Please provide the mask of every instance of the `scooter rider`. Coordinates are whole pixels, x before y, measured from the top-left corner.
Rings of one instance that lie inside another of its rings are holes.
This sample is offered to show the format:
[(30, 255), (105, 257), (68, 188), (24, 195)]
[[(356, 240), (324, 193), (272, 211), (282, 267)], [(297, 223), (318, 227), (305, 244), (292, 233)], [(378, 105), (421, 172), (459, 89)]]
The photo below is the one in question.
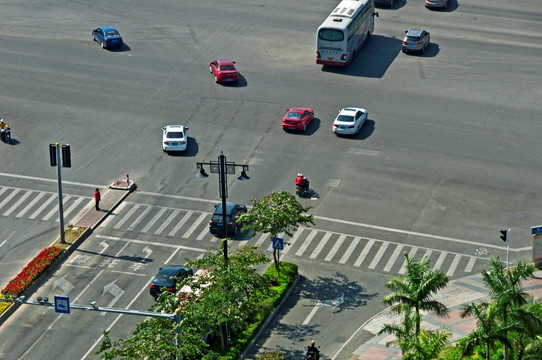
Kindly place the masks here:
[[(315, 341), (313, 340), (312, 339), (311, 344), (308, 348), (307, 353), (307, 359), (315, 360), (319, 360), (319, 351), (317, 347), (315, 345)], [(312, 354), (314, 354), (314, 357), (312, 357)]]
[(309, 182), (307, 178), (302, 173), (298, 173), (296, 179), (296, 186), (300, 186), (301, 187), (305, 190), (308, 190), (309, 188)]
[(7, 123), (4, 122), (3, 118), (0, 118), (0, 131), (2, 140), (4, 140), (5, 136), (5, 132), (8, 127)]

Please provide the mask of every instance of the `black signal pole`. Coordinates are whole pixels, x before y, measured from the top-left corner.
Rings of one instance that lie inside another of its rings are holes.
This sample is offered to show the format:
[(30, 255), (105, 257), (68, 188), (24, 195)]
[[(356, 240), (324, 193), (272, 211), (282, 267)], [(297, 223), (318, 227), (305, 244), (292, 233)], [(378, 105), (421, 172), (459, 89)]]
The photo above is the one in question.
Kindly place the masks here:
[(219, 177), (219, 195), (222, 201), (222, 213), (223, 235), (224, 237), (222, 241), (223, 247), (224, 259), (228, 261), (227, 236), (228, 237), (226, 219), (226, 200), (228, 196), (227, 178), (227, 174), (235, 174), (236, 167), (242, 167), (242, 171), (238, 179), (241, 180), (250, 179), (245, 172), (249, 170), (249, 166), (245, 164), (237, 164), (234, 162), (228, 162), (225, 155), (221, 152), (218, 158), (218, 161), (202, 162), (197, 162), (197, 167), (200, 171), (197, 176), (204, 178), (209, 176), (205, 171), (203, 166), (208, 164), (211, 173), (218, 173)]

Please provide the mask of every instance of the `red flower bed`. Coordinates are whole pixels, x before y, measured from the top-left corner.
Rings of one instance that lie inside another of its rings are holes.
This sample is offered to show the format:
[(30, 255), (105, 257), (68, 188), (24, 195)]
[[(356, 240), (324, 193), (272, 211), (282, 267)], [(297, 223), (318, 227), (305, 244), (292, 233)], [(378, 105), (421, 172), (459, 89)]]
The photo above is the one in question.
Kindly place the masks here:
[(11, 294), (18, 295), (24, 291), (46, 268), (50, 266), (55, 259), (64, 251), (62, 248), (56, 246), (52, 246), (43, 250), (13, 279), (8, 284), (1, 292), (3, 294)]

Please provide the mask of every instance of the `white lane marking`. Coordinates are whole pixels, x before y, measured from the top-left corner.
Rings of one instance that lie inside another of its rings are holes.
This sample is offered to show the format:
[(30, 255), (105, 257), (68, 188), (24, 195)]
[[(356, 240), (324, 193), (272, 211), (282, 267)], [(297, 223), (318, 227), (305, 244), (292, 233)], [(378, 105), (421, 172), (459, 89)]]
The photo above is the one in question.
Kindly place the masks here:
[(465, 269), (466, 272), (471, 272), (475, 264), (476, 260), (476, 258), (474, 257), (470, 257), (469, 261)]
[(387, 242), (382, 244), (372, 262), (370, 263), (369, 268), (374, 270), (380, 260), (383, 256), (389, 245)]
[(24, 195), (15, 202), (3, 215), (5, 216), (9, 216), (16, 208), (20, 206), (20, 204), (24, 202), (32, 193), (32, 191), (26, 191)]
[(169, 236), (173, 237), (188, 220), (192, 215), (195, 212), (191, 211), (187, 211), (180, 221), (178, 221), (174, 228), (169, 232), (168, 236)]
[(362, 252), (354, 264), (354, 266), (359, 267), (366, 257), (371, 249), (375, 242), (375, 240), (371, 238), (365, 246)]
[(206, 213), (202, 213), (198, 218), (192, 225), (182, 236), (184, 238), (189, 238), (196, 229), (208, 216)]
[(339, 263), (344, 264), (346, 263), (348, 259), (351, 255), (357, 246), (361, 239), (359, 238), (361, 237), (355, 237), (346, 251), (343, 256), (339, 261)]
[(139, 216), (136, 220), (134, 220), (130, 226), (126, 229), (129, 231), (133, 230), (148, 214), (154, 207), (152, 206), (148, 206)]
[(155, 214), (155, 215), (151, 220), (140, 232), (147, 233), (150, 229), (159, 219), (167, 210), (167, 208), (163, 207)]
[(392, 267), (395, 263), (398, 257), (401, 253), (403, 249), (404, 245), (398, 245), (392, 254), (392, 255), (389, 259), (383, 271), (388, 272), (390, 271)]
[(446, 274), (446, 275), (450, 277), (454, 274), (461, 259), (462, 255), (458, 254), (456, 254), (448, 271)]
[[(64, 219), (68, 218), (69, 214), (73, 212), (86, 198), (82, 197), (78, 197), (69, 208), (63, 213)], [(59, 222), (59, 219), (57, 219), (56, 222)]]
[(435, 270), (440, 270), (445, 259), (448, 253), (446, 252), (441, 252), (438, 259), (437, 260), (433, 268)]
[(342, 234), (337, 240), (325, 258), (326, 261), (331, 261), (333, 257), (337, 252), (342, 244), (346, 238), (347, 235), (343, 234)]
[(33, 199), (24, 209), (19, 212), (16, 216), (18, 218), (22, 217), (27, 212), (47, 193), (43, 192), (39, 192), (37, 196), (33, 198)]
[(14, 189), (0, 204), (0, 209), (8, 203), (15, 195), (21, 191), (21, 189)]
[(320, 302), (318, 302), (313, 308), (311, 311), (305, 319), (302, 324), (305, 325), (307, 325), (315, 314), (318, 309), (318, 308), (322, 306)]
[(316, 235), (319, 231), (317, 230), (312, 230), (311, 232), (303, 242), (303, 243), (295, 254), (297, 256), (302, 256), (302, 255)]
[(315, 259), (319, 254), (322, 250), (332, 235), (334, 233), (328, 232), (326, 232), (324, 236), (320, 241), (319, 243), (310, 256), (311, 259)]
[(129, 218), (143, 205), (139, 204), (135, 204), (128, 212), (125, 216), (120, 219), (113, 227), (115, 229), (119, 229), (125, 222), (129, 220)]
[[(53, 207), (50, 211), (42, 220), (46, 221), (48, 220), (54, 215), (59, 213), (59, 208), (57, 207)], [(62, 203), (63, 204), (70, 200), (72, 196), (70, 195), (66, 195), (68, 196), (63, 196)]]
[(156, 235), (161, 234), (173, 220), (180, 212), (182, 210), (178, 209), (175, 209), (166, 220), (155, 232)]

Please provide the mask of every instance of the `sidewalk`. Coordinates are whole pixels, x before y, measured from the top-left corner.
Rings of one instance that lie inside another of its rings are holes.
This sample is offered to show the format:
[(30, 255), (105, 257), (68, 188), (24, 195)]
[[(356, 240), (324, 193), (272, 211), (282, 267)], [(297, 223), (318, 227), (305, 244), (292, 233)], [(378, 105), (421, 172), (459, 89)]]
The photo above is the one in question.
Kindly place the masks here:
[(117, 180), (105, 191), (101, 193), (100, 210), (96, 210), (94, 206), (87, 210), (85, 214), (75, 222), (74, 226), (81, 227), (86, 227), (95, 230), (108, 216), (113, 214), (114, 209), (137, 187), (134, 182), (130, 180)]
[[(451, 281), (445, 289), (438, 293), (436, 299), (448, 307), (449, 311), (449, 317), (441, 318), (431, 314), (424, 314), (422, 321), (422, 328), (433, 329), (448, 328), (453, 334), (450, 341), (456, 341), (466, 336), (476, 328), (476, 318), (461, 319), (460, 314), (463, 306), (471, 302), (477, 303), (487, 298), (488, 292), (479, 274)], [(361, 326), (355, 334), (344, 345), (334, 359), (339, 360), (396, 360), (402, 358), (400, 349), (393, 347), (386, 347), (386, 343), (393, 341), (394, 337), (387, 334), (377, 335), (383, 324), (388, 323), (400, 322), (401, 317), (397, 315), (391, 315), (387, 309), (372, 318)], [(535, 271), (534, 277), (524, 283), (524, 291), (529, 294), (536, 300), (542, 298), (542, 271)], [(361, 346), (357, 345), (365, 341)]]

